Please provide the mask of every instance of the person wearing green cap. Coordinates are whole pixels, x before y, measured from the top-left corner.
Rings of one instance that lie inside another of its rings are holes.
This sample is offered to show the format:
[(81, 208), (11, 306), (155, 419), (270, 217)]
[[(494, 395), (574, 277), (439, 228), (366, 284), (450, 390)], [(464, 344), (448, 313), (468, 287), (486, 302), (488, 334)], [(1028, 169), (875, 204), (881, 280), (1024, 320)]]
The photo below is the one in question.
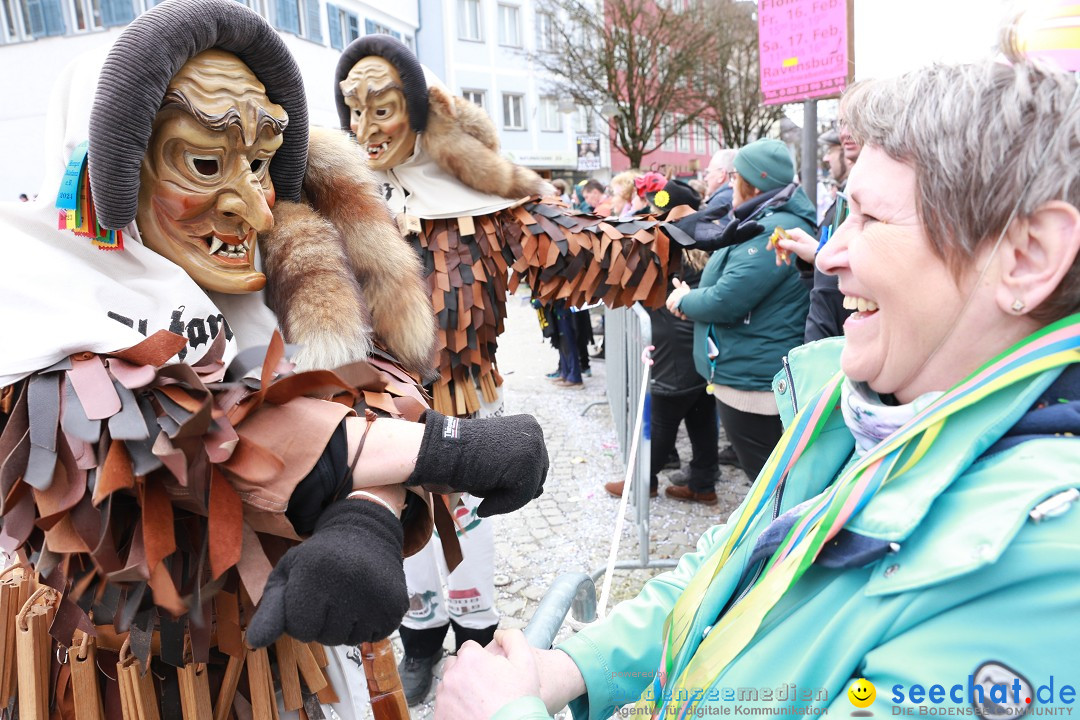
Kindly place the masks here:
[[(815, 210), (803, 190), (794, 184), (794, 167), (787, 147), (777, 140), (761, 139), (742, 148), (734, 158), (734, 219), (725, 232), (726, 244), (713, 254), (704, 270), (696, 290), (678, 280), (666, 303), (670, 310), (695, 321), (694, 356), (696, 369), (708, 381), (708, 391), (717, 398), (718, 412), (728, 438), (749, 478), (756, 477), (783, 431), (770, 390), (770, 380), (782, 366), (782, 357), (800, 343), (808, 307), (808, 293), (794, 267), (777, 267), (771, 254), (766, 251), (774, 228), (813, 230), (816, 221)], [(671, 487), (666, 492), (675, 499), (700, 500), (685, 488)]]

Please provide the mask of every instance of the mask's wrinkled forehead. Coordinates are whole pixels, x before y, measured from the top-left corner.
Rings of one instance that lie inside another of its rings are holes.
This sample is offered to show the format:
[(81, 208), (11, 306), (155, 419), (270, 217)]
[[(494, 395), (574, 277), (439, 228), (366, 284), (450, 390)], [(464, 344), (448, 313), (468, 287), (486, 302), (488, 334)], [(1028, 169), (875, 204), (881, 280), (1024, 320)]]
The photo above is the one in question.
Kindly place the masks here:
[(346, 77), (340, 84), (343, 95), (348, 99), (354, 99), (366, 105), (380, 95), (393, 90), (404, 92), (399, 73), (393, 65), (381, 57), (372, 56), (364, 58), (355, 64)]
[(172, 106), (180, 107), (209, 129), (223, 133), (231, 126), (239, 127), (244, 144), (251, 144), (268, 127), (275, 134), (282, 134), (288, 123), (288, 115), (282, 107), (269, 101), (264, 87), (246, 65), (236, 56), (220, 50), (209, 50), (197, 55), (186, 63), (170, 82), (161, 109)]

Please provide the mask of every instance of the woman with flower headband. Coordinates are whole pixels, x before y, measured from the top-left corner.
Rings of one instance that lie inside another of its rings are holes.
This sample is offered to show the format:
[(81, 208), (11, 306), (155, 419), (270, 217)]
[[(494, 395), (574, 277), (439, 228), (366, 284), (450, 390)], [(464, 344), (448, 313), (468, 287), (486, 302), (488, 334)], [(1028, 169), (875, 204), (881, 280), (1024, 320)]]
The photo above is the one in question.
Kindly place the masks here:
[(575, 717), (601, 718), (631, 702), (644, 717), (680, 718), (731, 711), (733, 704), (788, 717), (853, 710), (845, 691), (857, 679), (865, 715), (914, 714), (928, 702), (957, 714), (1019, 715), (1041, 704), (1071, 703), (1072, 696), (1045, 687), (1077, 665), (1080, 514), (1075, 505), (1080, 465), (1080, 101), (1076, 77), (1011, 52), (1010, 62), (928, 67), (898, 78), (861, 84), (848, 102), (848, 122), (864, 148), (848, 182), (851, 215), (817, 257), (817, 267), (838, 277), (840, 289), (859, 309), (845, 324), (846, 339), (823, 340), (792, 351), (773, 384), (787, 428), (745, 501), (726, 524), (709, 530), (677, 569), (647, 582), (640, 595), (552, 650), (529, 650), (519, 634), (501, 634), (490, 652), (465, 646), (440, 687), (436, 717), (544, 718), (569, 702)]

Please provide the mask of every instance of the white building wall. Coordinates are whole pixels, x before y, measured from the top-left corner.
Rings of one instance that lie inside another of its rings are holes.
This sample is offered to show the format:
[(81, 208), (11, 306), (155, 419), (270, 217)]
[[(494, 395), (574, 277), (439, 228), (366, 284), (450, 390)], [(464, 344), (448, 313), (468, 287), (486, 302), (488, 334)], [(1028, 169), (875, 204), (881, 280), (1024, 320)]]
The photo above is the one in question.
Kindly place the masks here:
[[(116, 28), (33, 39), (22, 31), (13, 43), (9, 34), (0, 33), (0, 86), (0, 129), (0, 201), (15, 201), (20, 193), (36, 194), (43, 177), (44, 129), (45, 117), (53, 82), (67, 64), (85, 52), (109, 45), (120, 35), (122, 28)], [(301, 69), (309, 102), (309, 116), (312, 124), (336, 127), (338, 122), (333, 95), (334, 73), (340, 51), (331, 47), (326, 0), (306, 0), (319, 3), (319, 42), (284, 31), (279, 31)], [(414, 43), (420, 20), (418, 0), (373, 4), (352, 0), (337, 0), (328, 4), (354, 14), (358, 18), (358, 33), (363, 36), (368, 20), (399, 33), (405, 41)], [(274, 24), (274, 4), (272, 0), (251, 0), (247, 4), (256, 6)], [(61, 0), (66, 28), (73, 28), (70, 0)], [(0, 24), (7, 20), (0, 11)], [(302, 29), (305, 35), (311, 35), (306, 26)]]
[[(546, 90), (545, 76), (529, 61), (528, 54), (538, 49), (534, 0), (505, 0), (505, 4), (518, 6), (521, 48), (500, 45), (498, 0), (480, 0), (482, 19), (482, 39), (478, 41), (461, 39), (458, 0), (421, 0), (422, 25), (418, 34), (418, 47), (421, 61), (438, 74), (445, 84), (457, 95), (469, 90), (484, 91), (485, 107), (499, 133), (503, 154), (518, 163), (539, 170), (550, 171), (553, 177), (568, 175), (576, 166), (576, 142), (571, 116), (559, 115), (560, 131), (541, 130), (540, 101)], [(506, 129), (503, 116), (503, 93), (524, 95), (525, 130)], [(429, 17), (439, 19), (438, 25), (428, 21)]]

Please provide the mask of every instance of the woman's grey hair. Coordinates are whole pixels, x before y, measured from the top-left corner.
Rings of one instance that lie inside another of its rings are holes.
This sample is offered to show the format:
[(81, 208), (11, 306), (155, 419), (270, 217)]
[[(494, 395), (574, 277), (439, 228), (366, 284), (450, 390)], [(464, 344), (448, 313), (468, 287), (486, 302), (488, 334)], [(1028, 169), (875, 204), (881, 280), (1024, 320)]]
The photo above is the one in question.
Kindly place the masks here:
[[(1048, 201), (1063, 200), (1080, 209), (1080, 97), (1075, 76), (1011, 52), (1010, 63), (990, 61), (966, 65), (933, 65), (892, 79), (863, 82), (849, 91), (843, 101), (844, 118), (857, 141), (876, 147), (916, 170), (916, 206), (933, 249), (956, 271), (986, 245), (994, 243), (1005, 228), (1018, 201), (1017, 218), (1025, 218)], [(1080, 258), (1050, 298), (1029, 314), (1048, 323), (1080, 309)]]

